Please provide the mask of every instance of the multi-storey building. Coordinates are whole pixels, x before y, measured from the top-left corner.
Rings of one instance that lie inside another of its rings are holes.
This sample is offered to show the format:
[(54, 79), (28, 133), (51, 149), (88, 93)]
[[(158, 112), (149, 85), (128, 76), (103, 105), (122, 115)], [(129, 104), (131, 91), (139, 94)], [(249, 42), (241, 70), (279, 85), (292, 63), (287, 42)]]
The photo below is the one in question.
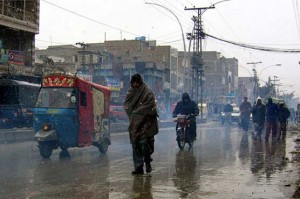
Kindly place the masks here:
[(37, 50), (36, 54), (39, 59), (52, 58), (62, 58), (59, 60), (64, 60), (64, 63), (59, 63), (54, 61), (52, 68), (61, 67), (67, 65), (71, 66), (65, 70), (70, 72), (75, 71), (80, 75), (91, 78), (94, 82), (111, 87), (113, 91), (112, 96), (115, 101), (124, 97), (130, 86), (130, 77), (135, 73), (142, 73), (145, 82), (152, 88), (158, 99), (168, 106), (178, 100), (178, 59), (178, 51), (170, 46), (156, 46), (156, 41), (146, 41), (143, 39), (137, 39), (135, 40), (106, 41), (103, 43), (97, 43), (85, 44), (81, 43), (81, 47), (77, 47), (72, 45), (58, 46), (52, 46), (44, 50)]
[(39, 0), (2, 0), (0, 3), (0, 64), (1, 72), (4, 73), (28, 75), (32, 74), (32, 67), (34, 64), (35, 42), (35, 34), (37, 34), (39, 30)]
[[(189, 92), (194, 98), (195, 91), (195, 87), (193, 83), (193, 71), (189, 62), (185, 61), (183, 56), (184, 52), (179, 52), (170, 46), (156, 46), (156, 41), (146, 41), (142, 39), (130, 40), (107, 41), (100, 43), (85, 44), (80, 47), (76, 47), (71, 45), (65, 46), (52, 46), (45, 50), (37, 50), (36, 54), (41, 58), (51, 56), (55, 58), (59, 57), (63, 58), (64, 63), (54, 62), (55, 67), (67, 65), (71, 67), (66, 70), (71, 71), (75, 71), (79, 74), (88, 76), (95, 82), (111, 87), (113, 91), (112, 96), (114, 101), (122, 100), (130, 86), (130, 78), (132, 74), (137, 73), (143, 74), (144, 81), (150, 86), (155, 93), (159, 101), (161, 101), (169, 107), (180, 99), (183, 92)], [(202, 83), (202, 92), (199, 86), (199, 93), (203, 93), (203, 102), (220, 103), (225, 103), (229, 98), (232, 102), (236, 102), (236, 97), (238, 82), (238, 61), (234, 58), (229, 58), (222, 57), (220, 53), (213, 51), (203, 52), (204, 68), (204, 76)]]

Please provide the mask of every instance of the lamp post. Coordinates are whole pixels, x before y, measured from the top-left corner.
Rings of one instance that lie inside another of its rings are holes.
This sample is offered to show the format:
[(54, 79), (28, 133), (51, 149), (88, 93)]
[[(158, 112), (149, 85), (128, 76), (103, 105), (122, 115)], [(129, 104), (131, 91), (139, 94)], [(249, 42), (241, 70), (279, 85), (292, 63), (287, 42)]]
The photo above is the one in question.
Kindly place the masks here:
[(184, 34), (183, 29), (181, 23), (179, 19), (173, 11), (166, 7), (162, 5), (155, 3), (153, 3), (145, 2), (145, 4), (155, 5), (163, 8), (167, 10), (171, 13), (173, 14), (173, 15), (176, 19), (180, 26), (182, 37), (184, 48), (184, 66), (186, 63), (186, 46)]
[[(155, 3), (145, 2), (145, 4), (158, 6), (165, 9), (171, 13), (176, 19), (180, 27), (182, 36), (183, 44), (184, 48), (184, 52), (183, 61), (185, 67), (186, 65), (186, 47), (184, 34), (183, 29), (181, 23), (179, 19), (173, 11), (166, 7), (162, 5)], [(177, 76), (176, 81), (178, 84), (178, 65), (177, 68)], [(170, 92), (172, 88), (171, 80), (170, 83)], [(170, 74), (170, 80), (172, 77), (171, 72)]]
[(262, 73), (264, 71), (268, 68), (275, 66), (281, 66), (281, 64), (275, 64), (267, 66), (266, 67), (262, 69), (258, 75), (260, 76)]
[(255, 66), (257, 65), (255, 64), (258, 64), (263, 63), (261, 61), (259, 62), (254, 62), (248, 63), (246, 64), (251, 64), (253, 65), (253, 69), (252, 69), (254, 76), (253, 74), (253, 79), (255, 84), (254, 85), (254, 93), (253, 91), (254, 96), (254, 100), (256, 100), (258, 96), (259, 85), (258, 81), (259, 83), (259, 77), (262, 73), (264, 71), (268, 68), (275, 66), (281, 66), (281, 64), (273, 64), (265, 67), (258, 73)]

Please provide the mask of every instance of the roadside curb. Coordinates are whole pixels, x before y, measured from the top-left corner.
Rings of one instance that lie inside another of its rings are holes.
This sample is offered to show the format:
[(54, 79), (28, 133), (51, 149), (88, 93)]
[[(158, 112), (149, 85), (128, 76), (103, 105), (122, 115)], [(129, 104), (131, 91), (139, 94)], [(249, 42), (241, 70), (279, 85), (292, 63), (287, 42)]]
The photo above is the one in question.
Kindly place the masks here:
[[(12, 129), (1, 129), (0, 132), (0, 144), (12, 143), (28, 141), (34, 141), (34, 137), (35, 133), (33, 129), (31, 128), (14, 128)], [(111, 134), (123, 132), (126, 132), (128, 129), (128, 123), (112, 123), (111, 126)], [(175, 125), (175, 123), (170, 121), (162, 121), (164, 122), (159, 122), (159, 128), (164, 128), (171, 127)]]

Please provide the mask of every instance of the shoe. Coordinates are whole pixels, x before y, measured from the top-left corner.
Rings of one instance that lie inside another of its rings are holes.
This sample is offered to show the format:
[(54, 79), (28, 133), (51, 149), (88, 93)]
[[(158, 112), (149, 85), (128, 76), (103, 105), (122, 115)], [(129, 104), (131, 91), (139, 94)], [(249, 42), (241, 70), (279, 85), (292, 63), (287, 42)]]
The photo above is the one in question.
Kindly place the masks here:
[(143, 168), (139, 169), (136, 169), (130, 173), (133, 175), (143, 175), (144, 173)]
[(148, 163), (144, 166), (146, 166), (146, 173), (150, 173), (152, 171), (152, 167), (150, 163)]

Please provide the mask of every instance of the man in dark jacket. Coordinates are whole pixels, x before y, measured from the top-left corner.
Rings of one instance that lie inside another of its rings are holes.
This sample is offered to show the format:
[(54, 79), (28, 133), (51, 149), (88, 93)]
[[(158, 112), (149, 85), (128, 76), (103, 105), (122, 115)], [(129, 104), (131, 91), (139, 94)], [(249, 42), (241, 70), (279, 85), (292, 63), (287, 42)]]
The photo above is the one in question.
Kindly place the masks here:
[(268, 98), (268, 103), (266, 105), (266, 129), (265, 142), (268, 142), (269, 136), (272, 129), (272, 138), (275, 139), (276, 137), (277, 126), (277, 122), (278, 108), (277, 104), (274, 104), (272, 98)]
[(149, 173), (153, 170), (150, 163), (152, 160), (151, 156), (154, 151), (154, 137), (158, 132), (158, 125), (157, 116), (158, 116), (156, 107), (155, 98), (153, 93), (148, 86), (144, 83), (140, 74), (134, 74), (131, 79), (131, 87), (128, 92), (124, 104), (124, 108), (129, 118), (129, 125), (128, 129), (129, 133), (130, 141), (132, 145), (133, 155), (133, 160), (135, 169), (132, 172), (133, 175), (142, 174), (144, 173), (143, 167), (145, 162), (146, 172)]
[(279, 141), (281, 136), (282, 136), (282, 140), (284, 140), (286, 138), (286, 134), (287, 120), (290, 116), (290, 112), (288, 108), (285, 107), (284, 103), (280, 103), (279, 108), (277, 119), (278, 119), (280, 127), (279, 130), (278, 139)]
[(254, 133), (252, 138), (255, 140), (261, 140), (261, 137), (262, 133), (265, 123), (265, 118), (266, 110), (265, 106), (260, 98), (259, 99), (258, 97), (257, 102), (253, 107), (252, 112), (252, 116), (253, 124), (256, 132), (255, 135)]
[(195, 140), (197, 135), (196, 134), (196, 116), (200, 115), (199, 114), (199, 109), (195, 101), (191, 100), (189, 94), (187, 93), (183, 93), (182, 97), (182, 101), (179, 101), (176, 106), (173, 112), (173, 117), (176, 117), (178, 114), (185, 115), (193, 114), (194, 115), (190, 117), (191, 122), (190, 125), (191, 138)]
[(252, 108), (251, 103), (249, 102), (247, 97), (244, 97), (243, 100), (244, 100), (241, 104), (239, 108), (240, 109), (241, 125), (244, 131), (247, 132), (249, 128), (250, 117)]

